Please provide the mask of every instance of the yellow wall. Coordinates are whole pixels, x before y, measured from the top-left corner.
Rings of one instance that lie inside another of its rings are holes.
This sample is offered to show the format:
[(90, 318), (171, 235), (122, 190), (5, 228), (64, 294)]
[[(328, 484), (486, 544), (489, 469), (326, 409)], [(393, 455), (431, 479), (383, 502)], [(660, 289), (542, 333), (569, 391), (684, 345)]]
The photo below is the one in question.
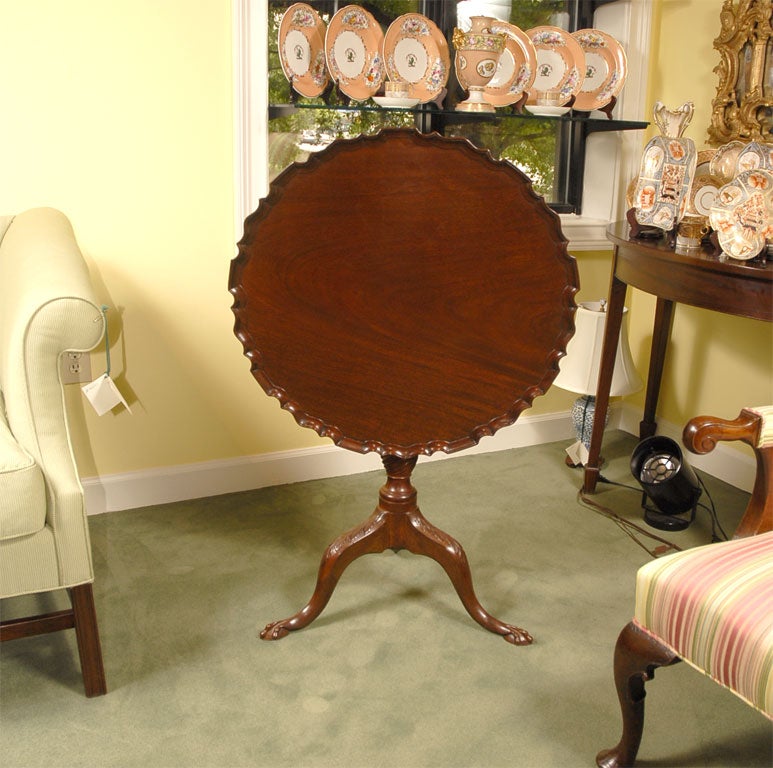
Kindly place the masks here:
[[(311, 440), (275, 403), (262, 396), (232, 331), (231, 298), (227, 290), (228, 264), (235, 252), (233, 161), (232, 28), (230, 3), (217, 0), (125, 0), (26, 0), (4, 3), (0, 63), (3, 112), (0, 211), (14, 212), (42, 204), (60, 208), (69, 216), (109, 311), (114, 379), (130, 401), (132, 415), (120, 410), (99, 418), (83, 402), (78, 387), (68, 387), (70, 400), (87, 428), (76, 431), (76, 447), (83, 476), (186, 463), (295, 447)], [(95, 368), (105, 364), (99, 355), (92, 355)]]
[[(9, 213), (40, 205), (57, 206), (69, 216), (109, 312), (114, 377), (130, 402), (133, 414), (120, 410), (99, 418), (85, 407), (77, 386), (67, 391), (75, 416), (75, 448), (85, 477), (305, 447), (321, 442), (314, 433), (302, 429), (258, 388), (235, 338), (227, 284), (229, 262), (234, 254), (232, 28), (230, 4), (219, 0), (67, 0), (3, 0), (0, 58), (2, 108), (0, 212)], [(700, 410), (730, 415), (745, 403), (770, 400), (771, 336), (767, 326), (690, 310), (678, 313), (675, 334), (681, 358), (667, 373), (663, 415), (677, 424)], [(692, 97), (697, 108), (691, 136), (703, 139), (714, 76), (695, 68), (713, 60), (710, 43), (717, 30), (720, 0), (665, 0), (651, 91), (671, 105)], [(582, 299), (594, 300), (607, 291), (608, 254), (581, 254)], [(648, 331), (649, 299), (637, 294), (631, 303), (634, 344), (641, 361)], [(574, 396), (554, 388), (536, 403), (532, 414), (566, 410)], [(104, 364), (104, 354), (94, 354), (95, 375)]]

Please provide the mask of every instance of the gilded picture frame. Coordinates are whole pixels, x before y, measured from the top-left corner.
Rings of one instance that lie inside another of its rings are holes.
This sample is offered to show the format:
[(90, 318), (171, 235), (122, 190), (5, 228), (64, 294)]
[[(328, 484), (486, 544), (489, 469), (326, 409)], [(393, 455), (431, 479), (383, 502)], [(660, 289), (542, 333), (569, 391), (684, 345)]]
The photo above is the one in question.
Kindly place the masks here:
[(766, 142), (773, 142), (773, 38), (771, 22), (773, 0), (725, 0), (720, 12), (721, 32), (714, 42), (714, 47), (720, 54), (720, 63), (713, 70), (720, 76), (716, 96), (712, 102), (712, 116), (708, 134), (708, 144), (716, 146), (736, 140)]

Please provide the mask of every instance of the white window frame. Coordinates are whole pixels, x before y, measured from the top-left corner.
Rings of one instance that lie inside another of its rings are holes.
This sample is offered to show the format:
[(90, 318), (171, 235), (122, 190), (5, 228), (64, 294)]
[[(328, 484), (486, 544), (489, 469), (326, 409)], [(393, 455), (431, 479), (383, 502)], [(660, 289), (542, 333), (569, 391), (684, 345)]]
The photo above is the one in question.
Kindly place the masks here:
[[(235, 228), (239, 239), (247, 215), (256, 209), (260, 201), (268, 192), (268, 57), (267, 0), (233, 0), (235, 165)], [(609, 221), (623, 218), (625, 211), (625, 193), (628, 183), (637, 174), (643, 141), (641, 131), (616, 131), (590, 134), (587, 140), (582, 215), (566, 214), (561, 216), (563, 229), (572, 251), (606, 250), (611, 247), (604, 233)], [(615, 108), (615, 117), (624, 120), (650, 120), (645, 113), (652, 10), (650, 0), (617, 0), (598, 9), (594, 23), (614, 35), (626, 51), (629, 68), (626, 84)]]

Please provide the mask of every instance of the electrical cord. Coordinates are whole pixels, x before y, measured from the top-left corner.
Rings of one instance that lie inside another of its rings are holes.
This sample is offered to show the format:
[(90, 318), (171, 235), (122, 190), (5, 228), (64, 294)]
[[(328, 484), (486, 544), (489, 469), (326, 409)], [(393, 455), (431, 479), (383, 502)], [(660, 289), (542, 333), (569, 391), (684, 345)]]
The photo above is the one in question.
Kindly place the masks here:
[[(712, 543), (729, 539), (727, 535), (719, 521), (713, 500), (707, 487), (700, 475), (696, 471), (696, 475), (710, 503), (710, 508), (703, 503), (699, 503), (698, 506), (707, 511), (710, 517), (712, 528)], [(717, 534), (717, 528), (721, 534), (721, 539)]]
[[(656, 558), (670, 551), (682, 551), (682, 548), (627, 519), (622, 517), (610, 508), (600, 504), (589, 496), (581, 489), (578, 493), (578, 502), (607, 518), (613, 522), (637, 544), (649, 553), (651, 557)], [(719, 522), (714, 503), (708, 488), (700, 476), (696, 473), (699, 481), (709, 501), (710, 507), (702, 503), (695, 505), (709, 512), (712, 527), (711, 538), (712, 543), (723, 540), (727, 540), (727, 535)], [(611, 480), (599, 474), (597, 482), (603, 483), (640, 493), (642, 489), (622, 483)], [(638, 537), (642, 536), (657, 541), (659, 545), (651, 549)], [(717, 528), (721, 534), (721, 539), (717, 532)]]
[[(656, 558), (670, 551), (681, 551), (681, 547), (661, 537), (622, 517), (611, 509), (595, 501), (581, 489), (578, 493), (578, 502), (598, 513), (615, 523), (619, 528), (652, 557)], [(650, 549), (638, 538), (637, 534), (644, 537), (659, 542), (660, 546)], [(599, 482), (611, 482), (603, 480), (600, 475)], [(622, 486), (634, 490), (630, 486)]]
[(638, 493), (641, 493), (641, 488), (639, 488), (615, 481), (609, 479), (600, 474), (599, 474), (598, 478), (598, 482), (608, 484), (634, 491)]

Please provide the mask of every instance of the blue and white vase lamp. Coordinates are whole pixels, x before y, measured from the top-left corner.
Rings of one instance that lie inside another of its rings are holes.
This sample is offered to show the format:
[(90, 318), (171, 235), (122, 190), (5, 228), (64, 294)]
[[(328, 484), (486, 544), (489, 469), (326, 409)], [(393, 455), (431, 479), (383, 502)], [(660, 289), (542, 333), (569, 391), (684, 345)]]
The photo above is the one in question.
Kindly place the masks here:
[[(566, 356), (560, 361), (560, 371), (554, 382), (557, 387), (580, 394), (572, 407), (571, 415), (577, 441), (567, 449), (567, 464), (574, 466), (587, 464), (595, 413), (595, 396), (597, 388), (606, 322), (606, 301), (597, 302), (584, 302), (579, 304), (575, 318), (575, 333), (568, 345)], [(634, 365), (629, 345), (627, 329), (627, 307), (624, 311), (610, 391), (610, 396), (623, 396), (638, 391), (643, 383)]]

